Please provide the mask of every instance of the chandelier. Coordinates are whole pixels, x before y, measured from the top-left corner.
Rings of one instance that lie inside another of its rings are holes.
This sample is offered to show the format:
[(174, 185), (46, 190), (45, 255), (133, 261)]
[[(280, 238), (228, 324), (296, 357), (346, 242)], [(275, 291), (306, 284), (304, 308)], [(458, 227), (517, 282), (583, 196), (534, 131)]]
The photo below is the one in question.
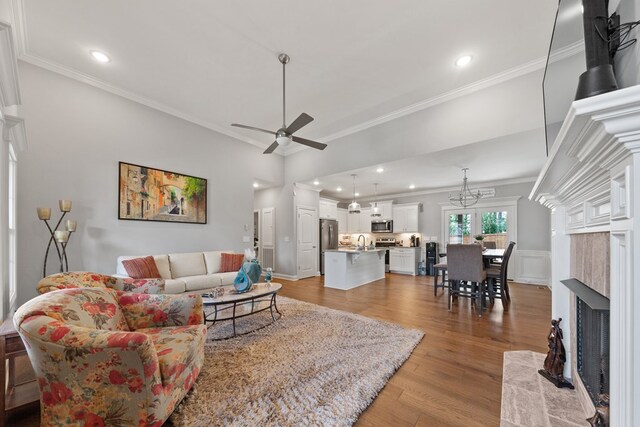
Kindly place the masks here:
[(371, 217), (380, 217), (381, 215), (380, 209), (377, 202), (377, 188), (378, 184), (374, 183), (375, 192), (374, 195), (374, 203), (372, 207), (371, 213)]
[(449, 200), (453, 205), (465, 208), (475, 205), (481, 197), (480, 191), (472, 192), (467, 183), (467, 177), (466, 173), (469, 168), (463, 168), (462, 170), (464, 175), (463, 178), (463, 183), (461, 188), (459, 192), (449, 193)]
[(356, 174), (352, 174), (353, 180), (353, 199), (352, 203), (349, 204), (348, 209), (348, 213), (351, 214), (359, 214), (361, 209), (361, 208), (360, 204), (356, 201), (356, 195), (355, 186)]

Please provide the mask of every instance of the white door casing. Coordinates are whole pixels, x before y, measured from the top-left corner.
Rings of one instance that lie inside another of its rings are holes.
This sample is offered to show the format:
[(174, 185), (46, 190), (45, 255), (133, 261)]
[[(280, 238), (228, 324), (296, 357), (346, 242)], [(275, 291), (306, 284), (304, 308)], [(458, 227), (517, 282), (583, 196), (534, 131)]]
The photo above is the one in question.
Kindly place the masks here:
[(296, 215), (297, 225), (297, 252), (298, 270), (297, 275), (299, 279), (309, 277), (316, 276), (318, 272), (318, 256), (317, 240), (318, 228), (317, 209), (309, 207), (298, 206)]
[(275, 208), (262, 208), (260, 216), (260, 236), (259, 243), (262, 269), (271, 268), (275, 271)]

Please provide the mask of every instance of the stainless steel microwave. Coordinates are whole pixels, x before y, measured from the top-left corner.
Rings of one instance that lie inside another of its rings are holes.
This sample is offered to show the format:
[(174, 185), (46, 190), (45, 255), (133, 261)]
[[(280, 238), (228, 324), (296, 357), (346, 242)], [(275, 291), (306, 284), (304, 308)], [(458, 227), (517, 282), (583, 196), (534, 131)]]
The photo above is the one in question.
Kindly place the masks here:
[(393, 221), (391, 220), (373, 220), (371, 223), (371, 232), (374, 233), (392, 233), (393, 231)]

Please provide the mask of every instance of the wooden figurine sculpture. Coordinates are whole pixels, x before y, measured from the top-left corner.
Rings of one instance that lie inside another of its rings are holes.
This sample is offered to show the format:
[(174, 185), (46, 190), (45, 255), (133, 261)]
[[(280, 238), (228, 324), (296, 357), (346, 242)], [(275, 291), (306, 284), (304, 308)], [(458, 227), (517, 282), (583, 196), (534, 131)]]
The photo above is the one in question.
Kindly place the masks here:
[(563, 337), (562, 330), (559, 325), (563, 318), (559, 318), (558, 320), (552, 319), (551, 323), (552, 325), (548, 335), (548, 344), (549, 350), (544, 361), (544, 369), (537, 371), (559, 388), (569, 388), (573, 390), (574, 386), (564, 378), (563, 374), (566, 357), (565, 349), (562, 341)]

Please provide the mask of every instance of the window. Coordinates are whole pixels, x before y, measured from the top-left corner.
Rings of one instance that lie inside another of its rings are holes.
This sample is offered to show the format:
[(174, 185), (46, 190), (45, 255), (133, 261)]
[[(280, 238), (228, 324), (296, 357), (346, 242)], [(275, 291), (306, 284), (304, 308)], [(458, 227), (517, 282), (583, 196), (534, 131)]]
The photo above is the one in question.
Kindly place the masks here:
[(9, 310), (11, 314), (16, 309), (17, 291), (17, 235), (16, 212), (17, 199), (16, 195), (17, 187), (16, 183), (17, 179), (17, 159), (12, 145), (9, 145), (8, 191), (8, 243), (9, 247), (8, 254), (9, 297)]
[(475, 235), (483, 235), (485, 242), (495, 242), (496, 248), (507, 248), (509, 241), (516, 241), (517, 231), (516, 225), (517, 207), (517, 201), (512, 201), (500, 203), (496, 200), (495, 202), (479, 203), (472, 208), (463, 209), (450, 207), (443, 207), (442, 223), (444, 244), (453, 243), (473, 243)]

